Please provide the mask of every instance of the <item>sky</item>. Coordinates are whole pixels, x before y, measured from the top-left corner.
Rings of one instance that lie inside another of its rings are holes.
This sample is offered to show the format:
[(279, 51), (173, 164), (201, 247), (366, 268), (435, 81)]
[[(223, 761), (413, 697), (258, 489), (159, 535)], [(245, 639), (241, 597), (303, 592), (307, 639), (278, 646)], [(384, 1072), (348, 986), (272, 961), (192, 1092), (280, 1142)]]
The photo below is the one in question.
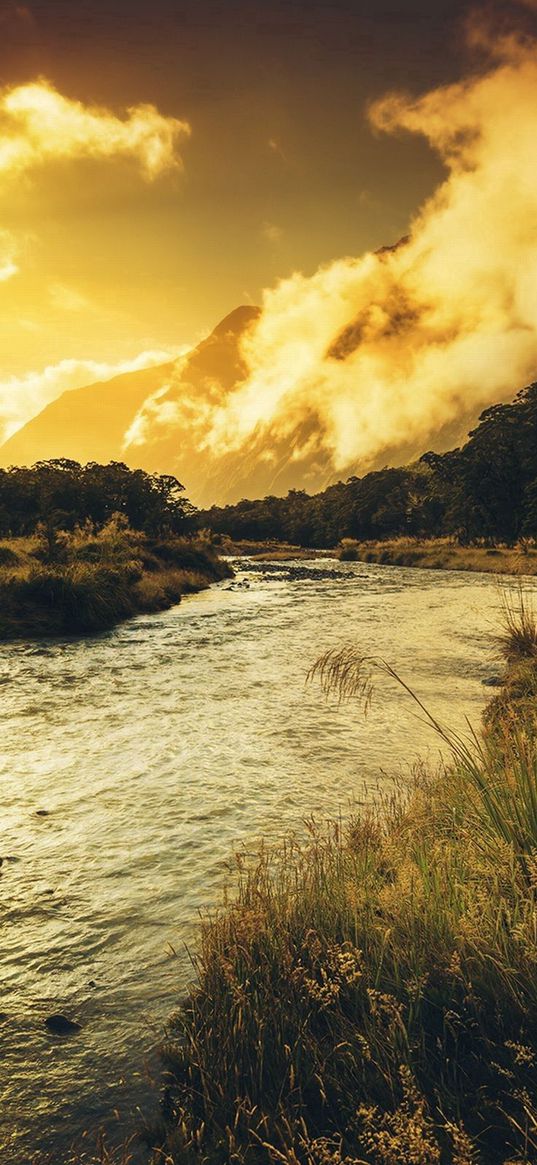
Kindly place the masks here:
[[(135, 159), (119, 152), (106, 157), (50, 156), (17, 171), (0, 173), (0, 375), (3, 380), (67, 360), (119, 361), (192, 342), (240, 302), (258, 302), (263, 288), (295, 270), (311, 272), (322, 262), (396, 240), (405, 230), (409, 216), (438, 180), (439, 164), (424, 143), (409, 139), (390, 143), (372, 132), (365, 115), (367, 103), (391, 87), (421, 90), (457, 74), (461, 52), (461, 26), (466, 8), (456, 3), (388, 2), (265, 0), (158, 0), (83, 4), (53, 0), (24, 4), (2, 1), (0, 5), (0, 86), (2, 94), (44, 79), (62, 96), (125, 120), (128, 107), (151, 104), (163, 118), (187, 123), (191, 130), (175, 143), (182, 162), (150, 177)], [(0, 130), (13, 133), (13, 118), (2, 112)]]
[[(420, 95), (481, 69), (479, 37), (468, 35), (474, 12), (468, 3), (421, 0), (308, 0), (162, 0), (75, 4), (68, 0), (0, 1), (0, 419), (7, 434), (58, 391), (121, 370), (159, 362), (193, 344), (239, 303), (261, 303), (264, 290), (297, 273), (312, 277), (320, 265), (394, 243), (407, 232), (410, 219), (446, 176), (446, 161), (424, 136), (399, 126), (388, 136), (367, 114), (372, 105), (394, 89)], [(496, 30), (530, 26), (536, 15), (533, 1), (480, 6), (479, 27), (490, 18)]]

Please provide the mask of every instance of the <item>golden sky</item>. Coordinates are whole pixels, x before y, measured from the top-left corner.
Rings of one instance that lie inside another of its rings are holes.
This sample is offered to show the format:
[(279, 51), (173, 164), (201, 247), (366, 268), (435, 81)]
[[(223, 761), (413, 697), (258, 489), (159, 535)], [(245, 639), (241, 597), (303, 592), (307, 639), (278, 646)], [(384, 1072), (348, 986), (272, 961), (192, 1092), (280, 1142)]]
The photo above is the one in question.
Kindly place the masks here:
[(144, 352), (169, 352), (195, 340), (239, 302), (259, 302), (263, 288), (296, 270), (312, 273), (320, 263), (394, 240), (405, 230), (409, 215), (438, 180), (438, 162), (420, 141), (390, 142), (373, 135), (364, 115), (366, 102), (395, 85), (421, 89), (448, 77), (456, 69), (463, 5), (418, 3), (275, 0), (169, 0), (81, 3), (47, 0), (24, 4), (0, 0), (0, 381), (5, 384), (64, 362), (66, 384), (72, 374), (65, 361), (111, 364), (134, 360)]
[[(58, 391), (124, 369), (162, 360), (197, 340), (239, 302), (261, 302), (264, 289), (298, 272), (311, 276), (321, 264), (395, 242), (406, 231), (412, 215), (437, 186), (446, 170), (423, 136), (381, 134), (366, 115), (368, 106), (394, 88), (420, 93), (460, 77), (475, 50), (464, 31), (472, 12), (467, 3), (421, 0), (303, 0), (164, 0), (74, 4), (71, 0), (36, 0), (27, 4), (0, 0), (0, 420), (9, 431)], [(533, 0), (521, 4), (493, 4), (495, 19), (530, 18)]]

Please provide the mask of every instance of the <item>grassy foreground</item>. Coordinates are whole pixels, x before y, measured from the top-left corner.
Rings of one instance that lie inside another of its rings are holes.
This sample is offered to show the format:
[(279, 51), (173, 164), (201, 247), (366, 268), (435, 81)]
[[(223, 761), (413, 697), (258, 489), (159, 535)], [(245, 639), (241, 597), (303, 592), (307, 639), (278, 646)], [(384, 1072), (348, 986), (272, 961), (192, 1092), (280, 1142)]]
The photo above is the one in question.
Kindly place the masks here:
[[(197, 985), (176, 1019), (164, 1054), (169, 1076), (162, 1136), (155, 1163), (283, 1163), (287, 1165), (510, 1165), (537, 1162), (537, 704), (505, 689), (510, 698), (480, 739), (449, 738), (451, 763), (439, 773), (417, 772), (413, 787), (345, 825), (313, 830), (305, 844), (290, 840), (281, 850), (263, 852), (252, 866), (241, 870), (238, 898), (204, 927)], [(502, 639), (510, 675), (537, 682), (537, 626), (528, 606), (507, 625)], [(371, 672), (351, 648), (322, 662), (319, 678), (342, 695), (367, 696)]]
[(37, 535), (0, 541), (0, 639), (28, 638), (68, 634), (97, 632), (139, 613), (160, 611), (178, 602), (182, 595), (199, 591), (233, 573), (207, 541), (184, 538), (153, 538), (133, 530), (117, 519), (112, 519), (98, 534), (86, 527), (69, 534)]

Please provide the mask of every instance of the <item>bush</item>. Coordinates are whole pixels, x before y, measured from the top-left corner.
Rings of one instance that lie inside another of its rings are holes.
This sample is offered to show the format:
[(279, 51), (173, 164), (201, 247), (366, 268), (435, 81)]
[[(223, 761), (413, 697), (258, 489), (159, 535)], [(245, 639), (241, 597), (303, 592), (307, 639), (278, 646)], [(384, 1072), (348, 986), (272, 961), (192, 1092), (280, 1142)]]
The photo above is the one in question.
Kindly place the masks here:
[(349, 561), (353, 562), (359, 560), (358, 546), (357, 543), (349, 539), (342, 539), (340, 547), (337, 556), (340, 561)]
[(232, 573), (227, 564), (220, 562), (211, 547), (197, 545), (186, 540), (174, 540), (169, 544), (158, 541), (158, 553), (150, 548), (145, 537), (114, 521), (96, 535), (87, 529), (63, 537), (64, 561), (38, 564), (33, 558), (6, 547), (6, 564), (0, 567), (0, 636), (4, 638), (94, 632), (107, 629), (138, 612), (162, 610), (179, 601), (182, 595), (192, 593)]
[(7, 545), (0, 544), (0, 567), (16, 566), (21, 562), (21, 558), (15, 549)]

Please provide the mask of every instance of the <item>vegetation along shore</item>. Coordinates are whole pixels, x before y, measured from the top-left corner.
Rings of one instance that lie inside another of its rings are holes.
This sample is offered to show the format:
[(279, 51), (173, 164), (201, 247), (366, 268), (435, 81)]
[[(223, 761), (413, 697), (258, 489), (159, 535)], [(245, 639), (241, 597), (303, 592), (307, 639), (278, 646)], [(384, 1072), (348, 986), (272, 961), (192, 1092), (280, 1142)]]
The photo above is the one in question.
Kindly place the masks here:
[(194, 509), (182, 496), (183, 488), (175, 478), (149, 475), (117, 463), (106, 466), (62, 461), (41, 463), (33, 467), (0, 472), (0, 531), (7, 536), (0, 538), (0, 638), (7, 639), (99, 632), (139, 613), (160, 611), (178, 602), (183, 595), (195, 592), (233, 574), (228, 564), (220, 559), (211, 543), (195, 532)]
[(537, 547), (523, 542), (513, 546), (490, 546), (478, 545), (464, 546), (448, 538), (421, 540), (414, 538), (402, 538), (359, 542), (354, 539), (346, 538), (334, 549), (311, 549), (272, 541), (264, 542), (221, 540), (219, 544), (225, 554), (260, 562), (285, 561), (300, 559), (325, 558), (335, 557), (342, 561), (358, 561), (388, 565), (434, 569), (474, 571), (487, 573), (521, 575), (537, 575)]
[[(238, 865), (238, 895), (203, 925), (196, 983), (172, 1022), (162, 1054), (165, 1070), (161, 1125), (145, 1132), (152, 1165), (421, 1165), (532, 1165), (537, 1159), (537, 957), (535, 906), (537, 835), (537, 620), (523, 587), (504, 606), (498, 648), (506, 662), (504, 682), (487, 709), (481, 734), (465, 737), (447, 732), (429, 716), (430, 727), (441, 737), (447, 760), (437, 772), (418, 767), (412, 782), (345, 823), (311, 826), (305, 840), (294, 837)], [(388, 664), (363, 658), (353, 645), (329, 653), (314, 666), (311, 677), (326, 693), (367, 704), (384, 682), (400, 683)], [(95, 1161), (128, 1165), (133, 1144), (117, 1157), (102, 1147)]]
[(537, 575), (537, 548), (523, 543), (515, 546), (463, 546), (446, 539), (433, 539), (426, 541), (401, 538), (379, 542), (367, 542), (359, 543), (350, 539), (344, 539), (338, 551), (339, 558), (344, 561), (360, 561), (391, 565), (437, 569), (472, 571), (490, 573), (520, 575)]

